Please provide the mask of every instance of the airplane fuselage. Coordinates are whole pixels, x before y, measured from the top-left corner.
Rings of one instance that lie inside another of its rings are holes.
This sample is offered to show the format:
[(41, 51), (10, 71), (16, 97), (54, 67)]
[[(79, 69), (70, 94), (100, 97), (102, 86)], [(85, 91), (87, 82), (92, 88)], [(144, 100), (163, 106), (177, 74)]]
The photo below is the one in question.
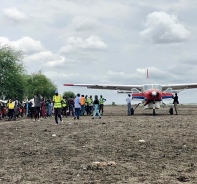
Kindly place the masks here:
[(132, 98), (135, 99), (142, 100), (143, 104), (145, 108), (156, 108), (156, 109), (160, 108), (161, 102), (163, 99), (167, 99), (172, 98), (172, 93), (166, 92), (160, 91), (162, 90), (154, 89), (149, 89), (147, 90), (146, 90), (142, 92), (138, 93), (134, 93), (132, 94)]

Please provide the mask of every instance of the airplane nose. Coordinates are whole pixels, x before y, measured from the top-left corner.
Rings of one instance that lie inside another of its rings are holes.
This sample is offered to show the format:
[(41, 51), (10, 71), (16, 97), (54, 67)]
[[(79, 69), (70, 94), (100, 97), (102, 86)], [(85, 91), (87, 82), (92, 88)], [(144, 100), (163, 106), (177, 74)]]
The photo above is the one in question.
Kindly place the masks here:
[(159, 97), (159, 93), (157, 91), (153, 91), (149, 93), (151, 94), (148, 96), (153, 97)]
[(156, 91), (152, 91), (152, 96), (156, 96), (157, 94), (157, 92)]

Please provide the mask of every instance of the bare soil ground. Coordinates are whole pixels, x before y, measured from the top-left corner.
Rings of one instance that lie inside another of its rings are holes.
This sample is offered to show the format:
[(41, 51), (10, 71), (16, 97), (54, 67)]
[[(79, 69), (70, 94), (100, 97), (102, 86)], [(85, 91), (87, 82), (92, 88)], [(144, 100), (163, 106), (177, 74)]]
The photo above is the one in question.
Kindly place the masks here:
[(187, 106), (179, 105), (179, 115), (168, 115), (169, 107), (159, 109), (156, 116), (152, 116), (152, 110), (145, 110), (141, 107), (135, 111), (135, 116), (127, 116), (126, 111), (126, 106), (105, 106), (104, 116), (100, 119), (96, 119), (92, 120), (90, 116), (86, 116), (80, 117), (80, 120), (75, 120), (71, 117), (65, 118), (63, 124), (55, 126), (54, 118), (45, 119), (39, 122), (34, 122), (29, 119), (21, 119), (11, 122), (0, 120), (0, 183), (5, 183), (33, 184), (41, 183), (68, 184), (111, 184), (115, 183), (120, 184), (124, 183), (133, 184), (178, 184), (182, 183), (189, 184), (197, 184), (197, 106)]

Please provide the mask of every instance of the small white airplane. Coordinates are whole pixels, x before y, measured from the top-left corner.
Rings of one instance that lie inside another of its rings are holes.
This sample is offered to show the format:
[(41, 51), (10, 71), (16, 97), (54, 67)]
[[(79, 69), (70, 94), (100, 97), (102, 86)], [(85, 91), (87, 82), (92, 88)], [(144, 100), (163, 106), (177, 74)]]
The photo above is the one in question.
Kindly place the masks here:
[[(141, 102), (144, 106), (144, 107), (149, 109), (153, 109), (153, 115), (155, 115), (155, 109), (159, 109), (161, 104), (162, 104), (162, 100), (167, 99), (172, 99), (172, 95), (181, 91), (185, 89), (190, 89), (197, 88), (197, 83), (188, 83), (184, 84), (169, 84), (165, 85), (155, 84), (132, 85), (121, 85), (101, 84), (64, 84), (64, 86), (72, 86), (85, 87), (93, 89), (100, 89), (117, 90), (118, 93), (129, 93), (132, 95), (132, 99), (142, 100), (142, 102)], [(137, 107), (140, 103), (136, 106), (136, 108), (132, 110), (132, 116), (134, 113), (134, 111)]]

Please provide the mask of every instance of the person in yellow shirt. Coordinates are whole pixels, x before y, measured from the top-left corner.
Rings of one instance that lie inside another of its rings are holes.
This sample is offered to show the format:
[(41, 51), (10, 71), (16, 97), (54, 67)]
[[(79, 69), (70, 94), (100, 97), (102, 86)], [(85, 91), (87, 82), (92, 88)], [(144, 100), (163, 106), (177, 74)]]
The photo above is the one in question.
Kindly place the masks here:
[(61, 113), (62, 109), (62, 97), (59, 93), (58, 95), (58, 89), (57, 91), (56, 89), (55, 94), (53, 97), (53, 105), (55, 117), (56, 126), (58, 123), (58, 116), (60, 120), (61, 123), (62, 121)]
[(7, 104), (8, 110), (8, 121), (12, 120), (14, 115), (14, 103), (11, 98)]
[(93, 99), (91, 94), (89, 98), (88, 97), (89, 107), (89, 115), (92, 115), (93, 113)]
[(85, 97), (85, 110), (87, 115), (89, 115), (89, 102), (87, 94)]
[(103, 115), (104, 109), (104, 102), (107, 100), (101, 96), (103, 95), (100, 95), (99, 104), (99, 114), (101, 111), (101, 115)]

